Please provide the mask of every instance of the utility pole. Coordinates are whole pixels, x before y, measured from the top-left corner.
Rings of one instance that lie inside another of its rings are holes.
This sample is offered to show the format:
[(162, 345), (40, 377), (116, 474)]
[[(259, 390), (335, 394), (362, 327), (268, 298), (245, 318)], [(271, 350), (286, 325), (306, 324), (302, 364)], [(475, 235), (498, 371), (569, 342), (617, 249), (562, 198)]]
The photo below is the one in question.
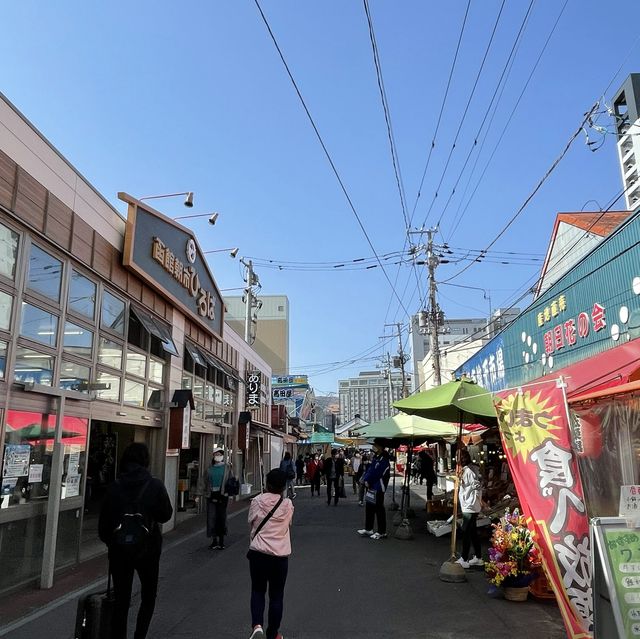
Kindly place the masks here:
[(248, 286), (244, 289), (245, 313), (245, 328), (244, 339), (247, 344), (252, 344), (255, 340), (255, 334), (252, 336), (252, 311), (254, 307), (261, 308), (262, 302), (258, 300), (253, 288), (255, 286), (260, 286), (258, 278), (253, 269), (252, 259), (246, 262), (241, 257), (240, 262), (247, 268), (245, 280)]
[(402, 323), (399, 322), (395, 324), (385, 324), (385, 326), (392, 326), (397, 328), (398, 346), (398, 358), (393, 358), (398, 360), (398, 365), (393, 364), (395, 368), (401, 368), (402, 379), (401, 392), (403, 398), (408, 397), (408, 391), (406, 384), (405, 364), (407, 360), (404, 351), (402, 341)]
[(435, 384), (438, 386), (442, 384), (440, 362), (440, 353), (438, 335), (438, 328), (440, 320), (440, 312), (437, 304), (436, 297), (437, 288), (435, 278), (435, 271), (439, 263), (439, 258), (433, 253), (433, 236), (438, 228), (433, 228), (426, 231), (428, 237), (427, 250), (427, 262), (429, 282), (429, 309), (428, 313), (429, 321), (430, 347), (431, 349)]
[(387, 370), (386, 370), (388, 382), (389, 390), (389, 402), (391, 406), (394, 400), (393, 391), (393, 386), (391, 370), (391, 357), (389, 352), (387, 352)]

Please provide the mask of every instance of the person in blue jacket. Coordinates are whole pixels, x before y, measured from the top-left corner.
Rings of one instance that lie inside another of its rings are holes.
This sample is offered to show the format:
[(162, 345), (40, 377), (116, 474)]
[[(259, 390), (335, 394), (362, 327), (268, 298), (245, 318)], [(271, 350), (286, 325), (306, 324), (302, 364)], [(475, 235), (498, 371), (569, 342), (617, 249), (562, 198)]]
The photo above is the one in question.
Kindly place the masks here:
[[(389, 456), (384, 447), (383, 441), (375, 438), (373, 446), (374, 458), (362, 478), (366, 493), (365, 527), (357, 531), (359, 535), (376, 540), (386, 538), (386, 514), (384, 502), (386, 489), (388, 485), (390, 476), (390, 467)], [(377, 518), (377, 532), (373, 531), (374, 519)]]

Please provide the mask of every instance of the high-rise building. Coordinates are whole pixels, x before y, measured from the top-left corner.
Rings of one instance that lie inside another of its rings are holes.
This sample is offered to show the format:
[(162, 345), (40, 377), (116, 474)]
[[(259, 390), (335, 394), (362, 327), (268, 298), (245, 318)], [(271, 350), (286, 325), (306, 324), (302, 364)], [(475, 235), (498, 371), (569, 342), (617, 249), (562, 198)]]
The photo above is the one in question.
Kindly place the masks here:
[[(402, 373), (393, 371), (391, 375), (391, 384), (394, 392), (390, 398), (389, 380), (384, 372), (378, 371), (368, 371), (359, 373), (358, 377), (338, 381), (339, 397), (340, 419), (343, 424), (358, 415), (367, 422), (372, 423), (390, 417), (398, 412), (392, 408), (392, 402), (402, 398)], [(411, 376), (406, 374), (405, 385), (408, 390), (411, 384)]]
[[(288, 375), (289, 371), (289, 301), (286, 295), (261, 295), (259, 299), (263, 303), (257, 314), (257, 321), (252, 333), (255, 334), (254, 350), (271, 366), (274, 376)], [(226, 308), (225, 321), (238, 335), (245, 336), (245, 323), (246, 307), (242, 297), (238, 296), (223, 297)]]

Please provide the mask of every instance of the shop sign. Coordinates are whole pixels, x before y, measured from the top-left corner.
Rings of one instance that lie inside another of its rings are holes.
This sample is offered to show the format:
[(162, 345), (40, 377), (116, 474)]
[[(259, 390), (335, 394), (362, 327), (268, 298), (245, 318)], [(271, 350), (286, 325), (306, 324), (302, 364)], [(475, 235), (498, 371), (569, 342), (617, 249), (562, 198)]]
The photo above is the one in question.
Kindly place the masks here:
[(297, 375), (295, 376), (276, 376), (272, 377), (272, 387), (280, 386), (302, 388), (309, 388), (308, 375)]
[(572, 317), (563, 321), (544, 333), (543, 338), (544, 348), (544, 352), (546, 356), (552, 355), (564, 348), (570, 348), (575, 346), (588, 337), (591, 329), (595, 334), (606, 328), (606, 310), (604, 306), (597, 302), (593, 304), (590, 313), (582, 312), (578, 314), (577, 318)]
[(192, 416), (191, 406), (188, 401), (183, 408), (182, 420), (182, 431), (181, 448), (186, 449), (190, 448), (191, 415)]
[(572, 639), (591, 636), (589, 632), (593, 624), (593, 604), (591, 586), (591, 562), (589, 526), (577, 461), (572, 450), (565, 398), (561, 389), (554, 382), (534, 387), (536, 391), (523, 389), (504, 391), (496, 395), (496, 407), (502, 441), (522, 507), (539, 549), (544, 566), (559, 605), (568, 635)]
[(495, 391), (504, 387), (505, 368), (504, 357), (504, 346), (501, 338), (496, 338), (491, 344), (491, 348), (481, 350), (480, 352), (469, 359), (464, 366), (464, 373), (475, 382), (484, 388), (491, 391)]
[(129, 204), (123, 256), (123, 264), (147, 282), (160, 293), (216, 337), (222, 339), (224, 308), (221, 295), (194, 236), (183, 227), (126, 194), (119, 193), (120, 198)]
[(624, 485), (620, 487), (620, 493), (619, 516), (636, 521), (640, 520), (640, 485)]
[(246, 388), (246, 405), (249, 410), (255, 410), (260, 408), (261, 404), (261, 375), (260, 371), (253, 371), (248, 374)]
[(282, 389), (274, 388), (272, 391), (272, 395), (273, 399), (291, 398), (294, 394), (294, 390), (290, 388), (286, 389)]

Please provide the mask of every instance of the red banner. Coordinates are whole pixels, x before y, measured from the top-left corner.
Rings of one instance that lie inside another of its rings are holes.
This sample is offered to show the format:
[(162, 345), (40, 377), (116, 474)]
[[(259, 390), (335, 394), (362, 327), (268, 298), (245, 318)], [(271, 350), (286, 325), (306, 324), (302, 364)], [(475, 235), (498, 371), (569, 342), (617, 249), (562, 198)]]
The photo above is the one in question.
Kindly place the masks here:
[(496, 394), (496, 406), (503, 445), (522, 507), (535, 540), (539, 547), (544, 567), (559, 604), (568, 635), (571, 639), (590, 638), (593, 624), (589, 527), (577, 462), (572, 447), (565, 398), (561, 388), (552, 382), (532, 389), (505, 391)]

